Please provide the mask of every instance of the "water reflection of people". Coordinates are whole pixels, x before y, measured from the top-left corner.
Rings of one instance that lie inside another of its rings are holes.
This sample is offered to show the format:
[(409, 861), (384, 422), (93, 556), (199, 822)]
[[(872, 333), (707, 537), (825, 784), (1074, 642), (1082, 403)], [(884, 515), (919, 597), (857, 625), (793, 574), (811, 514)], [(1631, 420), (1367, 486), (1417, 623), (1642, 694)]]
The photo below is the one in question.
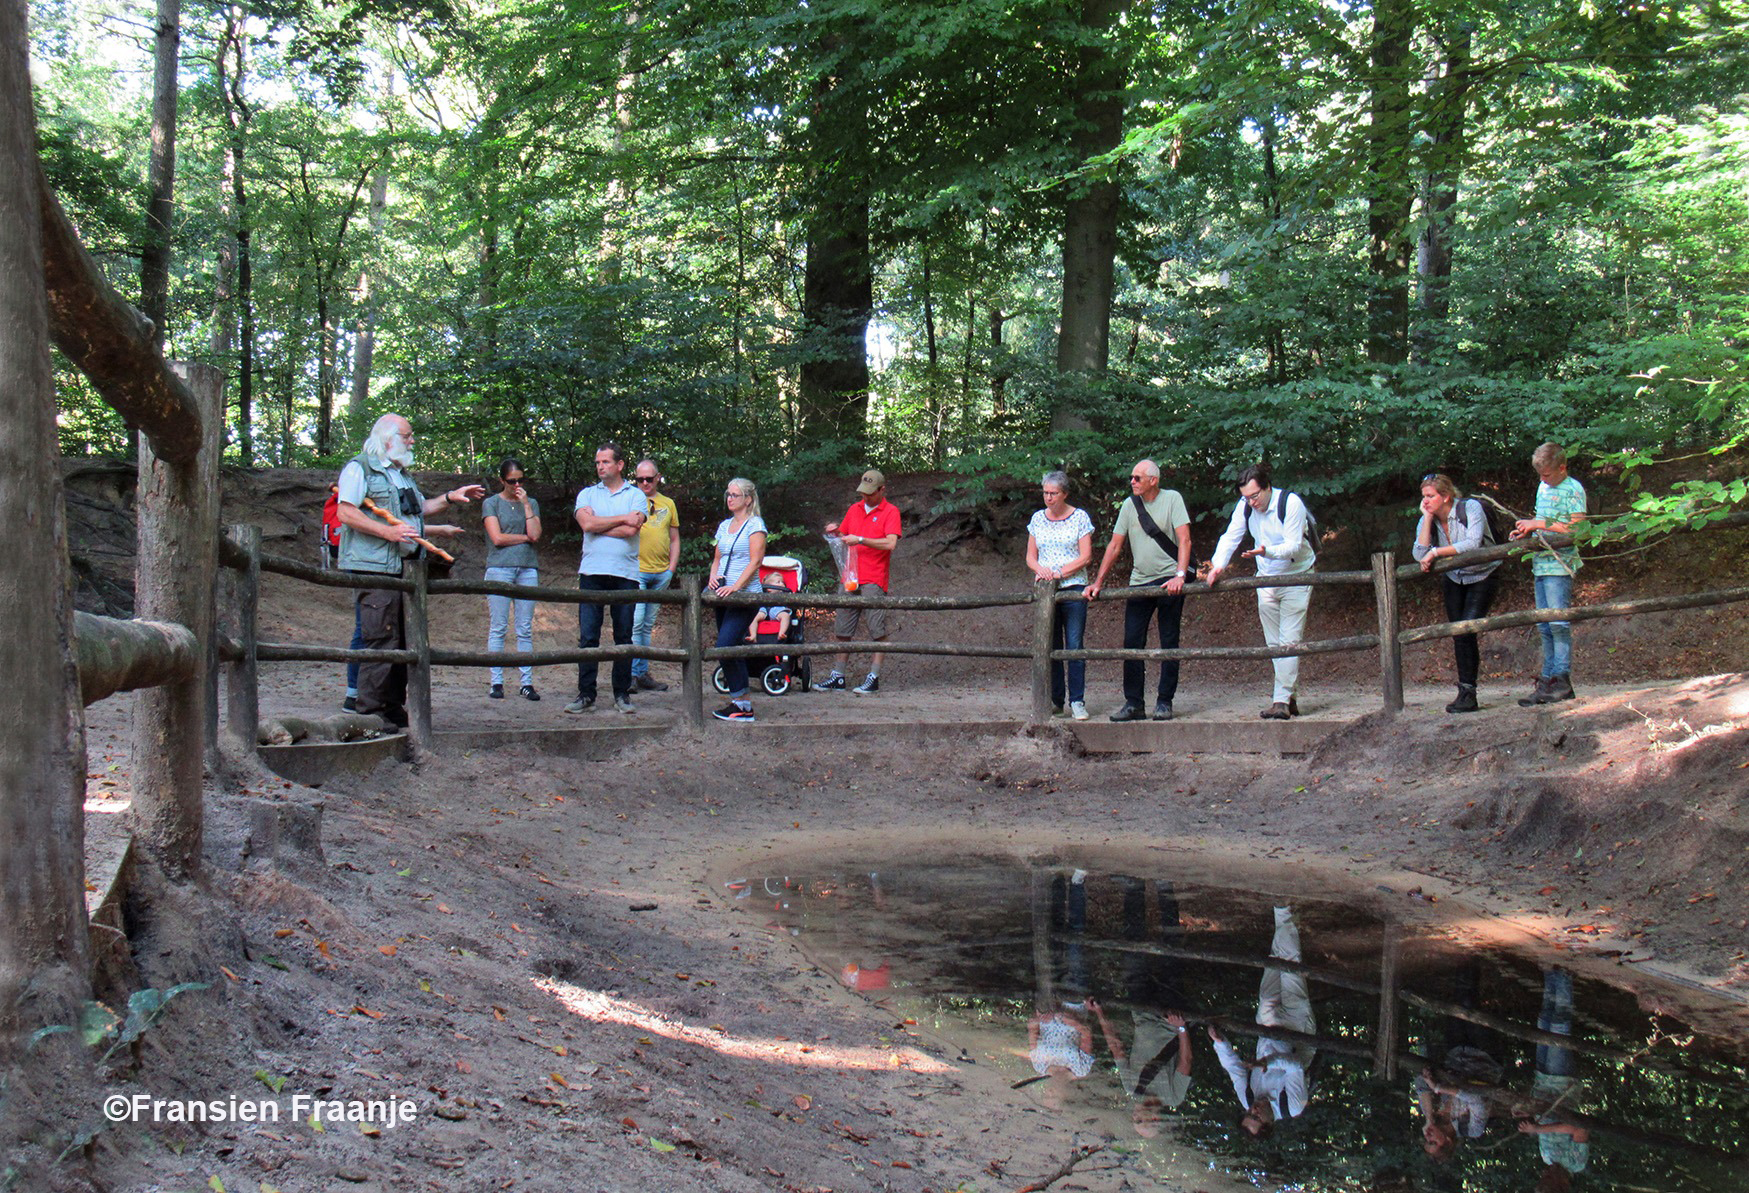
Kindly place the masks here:
[[(1503, 1069), (1490, 1051), (1499, 1042), (1493, 1035), (1464, 1017), (1449, 1015), (1445, 1017), (1444, 1057), (1438, 1067), (1424, 1067), (1413, 1085), (1423, 1118), (1421, 1131), (1424, 1151), (1432, 1158), (1443, 1162), (1455, 1154), (1460, 1138), (1479, 1139), (1485, 1131), (1490, 1110), (1485, 1090), (1499, 1085)], [(1457, 973), (1457, 999), (1460, 1006), (1473, 1009), (1479, 997), (1480, 964), (1473, 962)]]
[(1047, 1103), (1059, 1098), (1063, 1082), (1088, 1077), (1094, 1063), (1092, 1030), (1086, 1019), (1089, 986), (1084, 945), (1086, 914), (1085, 871), (1077, 869), (1067, 878), (1060, 873), (1052, 876), (1050, 909), (1053, 944), (1061, 946), (1061, 961), (1053, 956), (1052, 970), (1061, 969), (1060, 982), (1052, 980), (1057, 974), (1039, 973), (1035, 1012), (1028, 1024), (1028, 1056), (1036, 1074), (1053, 1079), (1052, 1088), (1045, 1096)]
[[(1579, 1094), (1575, 1052), (1559, 1044), (1539, 1043), (1536, 1048), (1533, 1094), (1543, 1109), (1535, 1118), (1520, 1117), (1517, 1130), (1537, 1137), (1539, 1152), (1545, 1168), (1537, 1189), (1563, 1190), (1569, 1187), (1571, 1174), (1583, 1171), (1589, 1163), (1589, 1134), (1584, 1128), (1563, 1119), (1559, 1111)], [(1573, 975), (1557, 967), (1545, 971), (1542, 1003), (1537, 1026), (1542, 1032), (1571, 1037), (1573, 1018)]]
[[(1269, 1135), (1277, 1118), (1296, 1117), (1305, 1111), (1311, 1093), (1307, 1071), (1316, 1050), (1309, 1044), (1287, 1042), (1260, 1034), (1252, 1061), (1244, 1061), (1218, 1028), (1210, 1024), (1209, 1034), (1223, 1068), (1228, 1073), (1243, 1111), (1238, 1126), (1253, 1138)], [(1255, 1022), (1261, 1026), (1286, 1028), (1308, 1035), (1317, 1032), (1305, 976), (1272, 965), (1263, 971)], [(1301, 960), (1300, 933), (1291, 907), (1277, 907), (1270, 957), (1296, 962)]]
[[(1088, 1000), (1116, 1066), (1124, 1092), (1131, 1101), (1131, 1119), (1139, 1136), (1154, 1138), (1164, 1111), (1181, 1106), (1191, 1086), (1193, 1051), (1183, 1012), (1185, 1001), (1176, 978), (1176, 962), (1158, 954), (1133, 950), (1125, 953), (1125, 982), (1132, 1027), (1128, 1049), (1095, 1000)], [(1126, 940), (1140, 942), (1147, 938), (1146, 882), (1121, 875), (1116, 879), (1123, 896), (1123, 935)], [(1171, 882), (1156, 883), (1162, 939), (1168, 942), (1182, 935), (1178, 906)]]

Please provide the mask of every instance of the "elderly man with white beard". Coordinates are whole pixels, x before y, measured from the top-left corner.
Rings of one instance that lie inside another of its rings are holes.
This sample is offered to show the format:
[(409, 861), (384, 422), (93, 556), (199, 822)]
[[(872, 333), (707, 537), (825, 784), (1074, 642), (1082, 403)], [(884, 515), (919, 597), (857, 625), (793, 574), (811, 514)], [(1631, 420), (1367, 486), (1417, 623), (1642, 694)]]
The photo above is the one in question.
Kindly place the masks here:
[[(402, 416), (387, 413), (372, 428), (359, 454), (346, 464), (339, 475), (337, 510), (341, 527), (339, 566), (343, 571), (400, 577), (404, 561), (423, 550), (414, 539), (461, 535), (459, 526), (426, 524), (425, 518), (486, 495), (482, 485), (467, 485), (434, 497), (424, 497), (411, 476), (414, 436), (410, 423)], [(357, 705), (360, 714), (375, 714), (399, 729), (409, 723), (405, 706), (407, 670), (403, 664), (366, 663), (360, 666)], [(402, 593), (392, 589), (364, 589), (356, 597), (360, 633), (364, 649), (404, 649)], [(364, 509), (367, 500), (399, 520), (393, 521)]]

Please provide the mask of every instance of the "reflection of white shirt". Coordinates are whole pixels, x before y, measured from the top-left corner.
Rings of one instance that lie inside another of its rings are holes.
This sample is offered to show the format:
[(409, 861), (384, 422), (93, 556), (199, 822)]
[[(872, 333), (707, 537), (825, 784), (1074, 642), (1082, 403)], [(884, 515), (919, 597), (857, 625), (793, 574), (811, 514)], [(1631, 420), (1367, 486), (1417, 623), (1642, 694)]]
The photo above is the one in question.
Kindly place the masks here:
[(1215, 1050), (1224, 1070), (1228, 1073), (1241, 1106), (1248, 1108), (1255, 1098), (1266, 1098), (1279, 1118), (1299, 1116), (1305, 1110), (1309, 1096), (1306, 1065), (1291, 1045), (1268, 1037), (1259, 1037), (1256, 1048), (1256, 1059), (1265, 1067), (1248, 1070), (1231, 1044), (1224, 1040), (1214, 1040)]
[(1094, 1058), (1080, 1047), (1080, 1029), (1073, 1024), (1054, 1016), (1039, 1024), (1037, 1042), (1029, 1055), (1036, 1073), (1042, 1076), (1048, 1075), (1050, 1068), (1056, 1066), (1066, 1067), (1075, 1078), (1083, 1078), (1090, 1074)]
[(1307, 534), (1309, 515), (1303, 500), (1296, 494), (1288, 493), (1285, 505), (1285, 519), (1276, 514), (1280, 490), (1271, 488), (1264, 511), (1258, 513), (1243, 497), (1237, 503), (1226, 531), (1219, 540), (1212, 560), (1213, 568), (1226, 569), (1247, 533), (1264, 552), (1255, 558), (1258, 575), (1277, 575), (1296, 574), (1310, 570), (1315, 562), (1315, 550)]

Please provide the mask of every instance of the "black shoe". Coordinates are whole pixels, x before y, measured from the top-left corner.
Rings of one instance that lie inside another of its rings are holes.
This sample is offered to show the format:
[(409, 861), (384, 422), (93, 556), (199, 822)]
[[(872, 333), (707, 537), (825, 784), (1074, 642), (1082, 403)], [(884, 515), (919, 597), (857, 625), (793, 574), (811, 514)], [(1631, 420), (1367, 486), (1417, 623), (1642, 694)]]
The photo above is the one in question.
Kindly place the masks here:
[(1142, 706), (1127, 702), (1108, 717), (1111, 722), (1125, 722), (1146, 720), (1146, 713)]
[(670, 685), (654, 680), (647, 672), (634, 676), (633, 682), (636, 688), (645, 691), (667, 691)]
[(1297, 704), (1297, 697), (1291, 696), (1287, 704), (1288, 713), (1290, 717), (1297, 717), (1301, 715), (1300, 711)]
[(1156, 704), (1151, 718), (1156, 721), (1169, 721), (1174, 719), (1173, 705), (1171, 701), (1159, 700)]
[(1554, 677), (1549, 681), (1547, 692), (1547, 702), (1555, 702), (1576, 699), (1576, 694), (1572, 686), (1569, 674), (1562, 674)]
[(1288, 704), (1280, 701), (1273, 703), (1259, 714), (1261, 719), (1280, 720), (1288, 720), (1291, 715)]
[(523, 685), (520, 689), (520, 696), (524, 699), (533, 702), (538, 702), (542, 699), (532, 685)]
[(499, 684), (492, 684), (490, 688), (489, 695), (490, 699), (500, 700), (504, 698), (503, 684)]
[(1057, 717), (1065, 716), (1065, 706), (1061, 704), (1052, 705), (1052, 716)]
[(848, 687), (845, 677), (840, 674), (835, 674), (814, 685), (816, 691), (845, 691)]
[(357, 702), (356, 697), (349, 696), (344, 699), (342, 706), (343, 710), (349, 712), (357, 712)]
[(713, 716), (718, 719), (739, 723), (753, 723), (757, 720), (751, 707), (744, 709), (732, 702), (722, 707), (713, 711)]
[(1452, 714), (1478, 711), (1477, 690), (1475, 684), (1463, 684), (1459, 683), (1456, 698), (1445, 706), (1445, 711)]
[(1539, 677), (1532, 694), (1517, 701), (1521, 707), (1531, 707), (1551, 702), (1549, 691), (1553, 680)]

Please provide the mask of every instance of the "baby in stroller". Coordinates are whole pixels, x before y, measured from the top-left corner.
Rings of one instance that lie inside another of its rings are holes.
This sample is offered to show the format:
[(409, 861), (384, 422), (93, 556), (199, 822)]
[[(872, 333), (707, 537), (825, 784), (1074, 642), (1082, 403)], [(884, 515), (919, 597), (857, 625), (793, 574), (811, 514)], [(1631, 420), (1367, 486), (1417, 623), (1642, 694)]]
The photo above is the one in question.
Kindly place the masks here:
[[(810, 659), (774, 651), (773, 655), (748, 659), (750, 675), (758, 675), (763, 691), (774, 696), (786, 694), (794, 685), (806, 693), (811, 683)], [(748, 642), (769, 643), (775, 647), (804, 642), (803, 620), (787, 607), (775, 604), (760, 609), (749, 630)], [(767, 593), (799, 592), (807, 581), (806, 569), (801, 561), (790, 556), (766, 555), (758, 572), (761, 583)], [(713, 682), (719, 692), (727, 692), (719, 665), (713, 676)]]

